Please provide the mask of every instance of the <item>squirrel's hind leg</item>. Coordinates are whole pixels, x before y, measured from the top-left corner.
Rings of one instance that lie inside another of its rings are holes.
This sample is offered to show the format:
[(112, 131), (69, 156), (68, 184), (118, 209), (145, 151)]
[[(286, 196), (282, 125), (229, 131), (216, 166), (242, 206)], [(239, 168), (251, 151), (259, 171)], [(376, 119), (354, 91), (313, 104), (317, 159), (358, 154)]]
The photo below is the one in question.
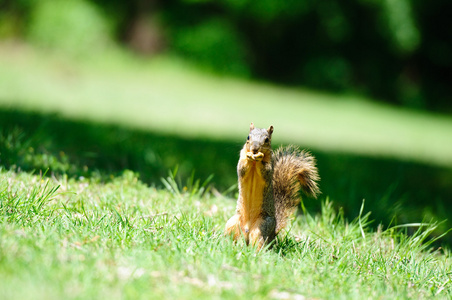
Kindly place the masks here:
[(230, 235), (232, 235), (235, 242), (241, 235), (240, 219), (240, 215), (239, 214), (235, 214), (234, 216), (230, 218), (226, 224), (225, 229), (225, 236)]
[(276, 221), (274, 217), (267, 216), (267, 217), (257, 219), (250, 230), (249, 235), (249, 243), (258, 247), (260, 250), (265, 243), (270, 243), (275, 237), (275, 233)]

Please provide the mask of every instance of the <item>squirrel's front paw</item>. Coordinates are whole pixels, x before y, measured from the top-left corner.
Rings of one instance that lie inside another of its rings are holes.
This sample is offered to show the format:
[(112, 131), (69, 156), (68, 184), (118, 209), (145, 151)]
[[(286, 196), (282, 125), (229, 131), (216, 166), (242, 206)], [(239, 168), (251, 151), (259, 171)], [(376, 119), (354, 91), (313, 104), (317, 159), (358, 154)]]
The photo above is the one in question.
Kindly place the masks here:
[(261, 161), (263, 159), (264, 155), (262, 152), (257, 152), (259, 153), (255, 154), (252, 152), (247, 152), (247, 154), (246, 155), (249, 160), (256, 161)]
[(262, 152), (260, 152), (256, 154), (255, 153), (254, 158), (255, 160), (260, 161), (263, 159), (264, 155)]
[(252, 152), (248, 152), (247, 151), (246, 156), (248, 160), (254, 160), (252, 161), (256, 160), (254, 158), (254, 154)]

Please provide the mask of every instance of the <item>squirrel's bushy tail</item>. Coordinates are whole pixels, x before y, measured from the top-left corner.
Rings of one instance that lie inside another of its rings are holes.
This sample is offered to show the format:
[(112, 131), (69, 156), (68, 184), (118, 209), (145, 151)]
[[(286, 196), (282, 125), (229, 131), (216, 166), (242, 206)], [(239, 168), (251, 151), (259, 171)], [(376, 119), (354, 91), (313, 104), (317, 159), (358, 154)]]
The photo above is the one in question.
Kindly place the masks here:
[(273, 180), (273, 184), (275, 204), (276, 220), (276, 234), (285, 227), (288, 217), (292, 214), (299, 204), (301, 200), (300, 191), (303, 191), (307, 196), (317, 197), (319, 190), (317, 183), (319, 177), (315, 159), (309, 152), (302, 151), (297, 147), (291, 145), (286, 147), (281, 147), (274, 152), (273, 157), (274, 169)]

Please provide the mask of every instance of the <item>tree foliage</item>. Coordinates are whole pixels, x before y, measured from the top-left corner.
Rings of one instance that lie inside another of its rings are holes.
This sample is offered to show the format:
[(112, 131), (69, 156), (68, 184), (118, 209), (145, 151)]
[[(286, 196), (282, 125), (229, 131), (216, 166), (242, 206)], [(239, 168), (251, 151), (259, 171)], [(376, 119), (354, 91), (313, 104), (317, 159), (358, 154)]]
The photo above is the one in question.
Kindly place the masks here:
[[(97, 35), (107, 35), (146, 54), (154, 54), (159, 51), (169, 51), (217, 72), (340, 92), (349, 91), (361, 93), (398, 104), (422, 109), (451, 110), (450, 101), (452, 74), (452, 20), (448, 15), (452, 8), (452, 2), (445, 0), (430, 1), (408, 0), (326, 0), (322, 1), (306, 0), (262, 0), (258, 2), (249, 0), (155, 0), (151, 1), (135, 0), (131, 1), (115, 0), (70, 0), (81, 12), (83, 7), (91, 12), (78, 19), (83, 25), (94, 24), (94, 31), (88, 31), (89, 42), (75, 42), (76, 45), (85, 45), (90, 49), (96, 48), (91, 41)], [(55, 13), (47, 11), (42, 15), (42, 1), (22, 0), (2, 0), (1, 4), (0, 23), (0, 37), (15, 35), (32, 36), (45, 41), (60, 41), (67, 44), (68, 36), (81, 37), (84, 26), (61, 27), (52, 25), (56, 18), (72, 21), (77, 10), (61, 9), (60, 1), (53, 1)], [(61, 32), (61, 38), (53, 37), (47, 30), (53, 27)]]

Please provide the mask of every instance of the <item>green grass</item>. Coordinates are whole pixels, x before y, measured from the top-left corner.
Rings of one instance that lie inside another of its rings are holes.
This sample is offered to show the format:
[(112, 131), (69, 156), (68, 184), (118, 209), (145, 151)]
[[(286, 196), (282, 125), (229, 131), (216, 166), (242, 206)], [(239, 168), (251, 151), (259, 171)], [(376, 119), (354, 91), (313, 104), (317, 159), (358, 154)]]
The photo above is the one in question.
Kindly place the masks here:
[[(234, 142), (200, 139), (189, 139), (176, 136), (92, 122), (71, 121), (60, 116), (44, 114), (32, 114), (21, 111), (0, 110), (0, 163), (8, 169), (30, 171), (49, 170), (46, 174), (59, 176), (66, 175), (70, 178), (77, 178), (81, 176), (100, 178), (104, 180), (122, 173), (125, 168), (140, 174), (140, 180), (151, 186), (164, 187), (160, 179), (177, 166), (179, 178), (184, 182), (193, 176), (204, 180), (213, 175), (211, 182), (213, 187), (230, 196), (235, 195), (237, 182), (236, 167), (239, 152), (243, 139)], [(373, 226), (417, 222), (424, 219), (447, 220), (452, 213), (451, 193), (452, 170), (394, 160), (312, 151), (318, 161), (323, 197), (329, 196), (334, 202), (336, 209), (342, 208), (347, 218), (354, 218), (358, 215), (362, 200), (366, 198), (366, 209), (372, 212), (373, 217), (376, 221)], [(322, 202), (306, 198), (305, 205), (312, 213), (320, 212)], [(435, 234), (439, 235), (452, 227), (451, 220), (441, 223)], [(440, 241), (452, 245), (452, 238), (450, 234)]]
[(275, 125), (275, 143), (294, 143), (315, 149), (371, 156), (381, 156), (448, 167), (452, 167), (452, 117), (437, 114), (404, 110), (351, 95), (331, 95), (299, 89), (284, 88), (262, 83), (249, 82), (200, 73), (185, 64), (172, 59), (162, 58), (151, 60), (138, 59), (122, 53), (110, 51), (100, 56), (90, 57), (77, 61), (55, 53), (3, 42), (0, 46), (0, 106), (42, 112), (57, 112), (69, 118), (123, 125), (136, 128), (178, 135), (186, 138), (205, 137), (221, 140), (236, 140), (243, 137), (250, 122), (254, 121), (259, 126)]
[[(358, 214), (362, 200), (366, 199), (368, 209), (376, 220), (375, 224), (399, 224), (417, 222), (424, 219), (449, 220), (441, 224), (435, 233), (439, 235), (451, 227), (452, 161), (451, 116), (409, 111), (368, 101), (354, 96), (329, 95), (310, 91), (272, 86), (268, 84), (236, 80), (198, 72), (180, 61), (163, 58), (144, 60), (119, 52), (109, 51), (100, 56), (87, 57), (78, 60), (51, 51), (47, 52), (21, 44), (1, 43), (0, 45), (0, 164), (8, 168), (30, 171), (50, 169), (48, 174), (67, 174), (70, 178), (98, 176), (103, 178), (116, 175), (126, 168), (138, 173), (145, 183), (154, 186), (161, 186), (160, 178), (178, 166), (181, 178), (189, 178), (194, 171), (197, 178), (204, 179), (213, 174), (213, 185), (222, 192), (236, 184), (236, 166), (238, 152), (246, 135), (249, 122), (254, 120), (258, 126), (275, 125), (274, 148), (281, 143), (294, 143), (311, 150), (318, 160), (323, 195), (331, 197), (337, 209), (343, 208), (346, 217), (353, 218)], [(305, 201), (310, 212), (320, 211), (320, 201)], [(452, 246), (452, 238), (447, 236), (448, 242)]]
[(235, 202), (220, 195), (214, 196), (191, 180), (187, 186), (177, 184), (171, 176), (167, 180), (169, 190), (159, 190), (143, 184), (134, 173), (128, 171), (105, 182), (95, 178), (68, 179), (66, 175), (47, 179), (27, 173), (0, 170), (0, 289), (3, 299), (196, 299), (282, 299), (299, 297), (333, 299), (373, 299), (434, 298), (450, 299), (452, 295), (452, 265), (449, 251), (442, 249), (430, 249), (428, 237), (435, 225), (423, 225), (411, 236), (405, 235), (405, 227), (369, 230), (369, 215), (361, 213), (360, 217), (349, 223), (341, 213), (336, 213), (329, 202), (324, 203), (321, 215), (299, 216), (292, 222), (288, 232), (281, 235), (274, 248), (259, 252), (241, 243), (236, 244), (222, 235), (225, 222), (234, 212)]
[[(449, 228), (448, 223), (424, 223), (432, 218), (441, 220), (450, 215), (450, 186), (452, 159), (452, 118), (445, 116), (404, 110), (349, 96), (335, 96), (201, 74), (182, 63), (164, 58), (148, 61), (109, 51), (104, 57), (87, 57), (79, 61), (25, 46), (1, 43), (0, 49), (0, 290), (4, 299), (87, 299), (112, 298), (175, 299), (250, 298), (263, 299), (342, 298), (349, 299), (452, 298), (452, 264), (449, 250), (440, 248), (435, 240)], [(323, 197), (318, 202), (305, 200), (308, 213), (297, 217), (272, 248), (261, 252), (223, 237), (223, 226), (235, 210), (234, 188), (220, 194), (236, 182), (235, 169), (238, 152), (251, 120), (259, 126), (275, 125), (275, 144), (294, 143), (311, 148), (318, 159)], [(167, 172), (177, 166), (182, 179)], [(368, 209), (378, 221), (370, 223)], [(32, 175), (48, 168), (46, 176)], [(311, 204), (322, 207), (313, 211)], [(335, 200), (335, 205), (328, 201), (328, 196)]]

